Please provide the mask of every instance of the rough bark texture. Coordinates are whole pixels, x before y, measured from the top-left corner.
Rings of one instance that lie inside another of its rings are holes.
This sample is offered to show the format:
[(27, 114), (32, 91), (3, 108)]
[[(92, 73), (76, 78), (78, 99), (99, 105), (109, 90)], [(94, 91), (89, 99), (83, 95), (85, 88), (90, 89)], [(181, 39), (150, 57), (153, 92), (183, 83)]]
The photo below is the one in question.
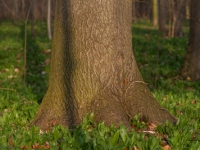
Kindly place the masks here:
[(186, 58), (184, 64), (182, 71), (182, 75), (188, 79), (189, 80), (195, 81), (196, 80), (200, 80), (200, 8), (200, 1), (198, 0), (193, 0), (191, 1), (190, 18), (190, 32), (189, 41)]
[(151, 122), (157, 123), (164, 123), (167, 119), (175, 123), (176, 120), (169, 112), (162, 108), (150, 93), (144, 82), (136, 64), (132, 49), (132, 34), (131, 30), (132, 12), (131, 13), (132, 0), (121, 0), (117, 1), (113, 0), (83, 0), (56, 0), (56, 4), (53, 46), (51, 58), (51, 67), (49, 88), (44, 98), (36, 116), (32, 124), (38, 125), (42, 128), (48, 128), (54, 121), (65, 126), (67, 125), (71, 128), (81, 122), (83, 116), (87, 113), (95, 112), (94, 120), (98, 122), (104, 121), (107, 125), (114, 123), (117, 127), (121, 122), (130, 128), (130, 121), (135, 115), (139, 113)]
[(159, 31), (162, 35), (163, 37), (168, 36), (168, 32), (167, 23), (168, 17), (167, 13), (168, 9), (168, 2), (165, 0), (158, 0), (159, 8), (158, 7), (159, 11)]

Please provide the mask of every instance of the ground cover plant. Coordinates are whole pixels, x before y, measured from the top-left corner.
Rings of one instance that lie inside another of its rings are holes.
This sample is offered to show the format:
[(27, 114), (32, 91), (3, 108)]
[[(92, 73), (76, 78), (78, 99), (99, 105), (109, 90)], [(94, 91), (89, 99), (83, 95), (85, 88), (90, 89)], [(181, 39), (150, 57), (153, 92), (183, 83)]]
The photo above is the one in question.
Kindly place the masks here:
[[(163, 107), (167, 109), (178, 118), (178, 122), (175, 126), (169, 123), (164, 126), (156, 126), (152, 123), (140, 121), (140, 115), (136, 116), (132, 121), (133, 131), (128, 131), (122, 124), (119, 128), (107, 127), (103, 123), (97, 124), (93, 122), (92, 115), (88, 114), (83, 120), (81, 125), (72, 130), (53, 124), (49, 130), (43, 131), (36, 127), (27, 127), (34, 117), (39, 105), (48, 85), (48, 71), (49, 69), (51, 42), (47, 39), (46, 22), (36, 22), (34, 39), (30, 39), (30, 26), (28, 26), (27, 56), (27, 71), (26, 84), (24, 84), (23, 77), (23, 62), (24, 26), (21, 22), (14, 23), (7, 21), (2, 21), (0, 25), (0, 119), (0, 149), (59, 149), (114, 149), (112, 150), (121, 149), (133, 149), (137, 150), (156, 149), (190, 149), (195, 150), (200, 148), (200, 82), (191, 82), (182, 80), (179, 74), (184, 58), (186, 52), (188, 37), (176, 38), (162, 38), (154, 27), (147, 21), (143, 21), (133, 24), (133, 39), (134, 53), (140, 70), (145, 80), (155, 97)], [(185, 32), (188, 33), (188, 28), (186, 25)]]

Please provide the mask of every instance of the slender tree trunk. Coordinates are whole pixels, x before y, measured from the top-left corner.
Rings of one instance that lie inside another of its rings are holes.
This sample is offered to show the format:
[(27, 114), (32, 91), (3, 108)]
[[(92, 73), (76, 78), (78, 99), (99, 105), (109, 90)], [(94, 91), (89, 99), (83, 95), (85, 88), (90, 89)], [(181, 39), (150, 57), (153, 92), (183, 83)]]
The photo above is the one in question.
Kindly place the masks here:
[(158, 1), (159, 5), (159, 31), (162, 35), (164, 37), (168, 35), (167, 21), (168, 19), (167, 13), (168, 9), (168, 2), (165, 0), (160, 0)]
[(132, 33), (131, 29), (132, 19), (132, 0), (123, 0), (118, 1), (112, 0), (83, 0), (56, 0), (54, 31), (53, 45), (51, 59), (51, 67), (49, 87), (36, 116), (32, 124), (38, 125), (42, 128), (47, 128), (56, 122), (64, 126), (68, 125), (70, 128), (80, 123), (83, 116), (87, 113), (94, 112), (94, 120), (98, 122), (104, 121), (107, 125), (114, 123), (117, 127), (121, 122), (128, 127), (130, 127), (130, 121), (136, 114), (140, 114), (149, 121), (158, 124), (169, 120), (176, 123), (176, 120), (169, 112), (162, 108), (156, 100), (150, 93), (138, 69), (132, 50)]
[(189, 0), (188, 2), (187, 0), (186, 7), (186, 18), (185, 16), (186, 19), (190, 19), (190, 6), (191, 0)]
[(182, 23), (183, 13), (182, 9), (186, 6), (186, 1), (184, 0), (172, 0), (173, 14), (173, 22), (172, 26), (171, 37), (177, 36), (181, 37), (185, 35), (184, 34), (182, 28)]
[(198, 0), (193, 0), (191, 1), (190, 18), (190, 32), (189, 41), (186, 58), (184, 64), (182, 71), (182, 75), (188, 79), (186, 80), (191, 80), (193, 81), (200, 80), (200, 18), (199, 20), (200, 12), (200, 1)]
[(48, 33), (48, 37), (51, 41), (52, 37), (51, 26), (51, 0), (48, 0), (47, 11), (47, 25)]
[(153, 0), (152, 5), (153, 3), (153, 25), (156, 26), (157, 26), (158, 22), (158, 0)]
[(34, 39), (35, 34), (34, 25), (35, 21), (34, 14), (34, 1), (36, 0), (32, 0), (30, 13), (31, 23), (31, 38)]
[(24, 18), (25, 20), (26, 16), (26, 11), (25, 6), (26, 8), (25, 0), (22, 0), (22, 18)]

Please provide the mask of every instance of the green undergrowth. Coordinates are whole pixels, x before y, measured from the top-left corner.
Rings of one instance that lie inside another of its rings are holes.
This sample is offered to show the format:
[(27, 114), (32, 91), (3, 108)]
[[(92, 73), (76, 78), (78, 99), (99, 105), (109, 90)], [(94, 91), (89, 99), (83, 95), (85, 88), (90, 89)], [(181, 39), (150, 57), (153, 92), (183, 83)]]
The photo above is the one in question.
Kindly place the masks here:
[(179, 74), (186, 52), (188, 37), (188, 26), (183, 27), (187, 36), (180, 38), (162, 38), (157, 31), (157, 28), (153, 27), (149, 22), (143, 21), (133, 24), (133, 47), (135, 56), (140, 70), (143, 77), (153, 94), (162, 106), (168, 110), (177, 117), (178, 121), (177, 125), (173, 125), (167, 122), (165, 126), (152, 127), (154, 124), (148, 123), (140, 122), (140, 116), (135, 116), (132, 122), (133, 130), (129, 131), (122, 125), (117, 128), (104, 126), (104, 123), (95, 124), (92, 119), (92, 114), (84, 118), (81, 125), (72, 130), (59, 126), (55, 126), (47, 131), (43, 131), (36, 127), (27, 127), (33, 119), (38, 108), (39, 104), (47, 89), (50, 55), (51, 42), (47, 39), (46, 22), (36, 22), (35, 27), (35, 38), (31, 40), (30, 31), (30, 26), (28, 26), (27, 47), (27, 70), (26, 83), (24, 83), (23, 61), (24, 31), (24, 24), (19, 22), (15, 23), (8, 21), (1, 21), (0, 26), (0, 120), (0, 149), (50, 149), (77, 150), (75, 149), (119, 150), (137, 149), (144, 150), (157, 150), (165, 148), (169, 148), (177, 150), (184, 150), (188, 149), (195, 150), (200, 149), (200, 82), (190, 82), (182, 80)]

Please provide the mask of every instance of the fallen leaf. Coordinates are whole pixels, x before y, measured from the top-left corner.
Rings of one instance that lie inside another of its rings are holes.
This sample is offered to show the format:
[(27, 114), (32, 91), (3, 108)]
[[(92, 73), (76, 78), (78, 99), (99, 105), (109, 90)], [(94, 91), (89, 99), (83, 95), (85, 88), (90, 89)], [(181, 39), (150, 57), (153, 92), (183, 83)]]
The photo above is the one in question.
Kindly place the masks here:
[(15, 73), (19, 73), (19, 69), (17, 68), (15, 68), (14, 71)]
[(52, 121), (52, 126), (56, 126), (57, 125), (57, 121), (55, 120)]
[(167, 97), (165, 97), (164, 96), (163, 101), (166, 101), (167, 99)]
[(193, 134), (192, 139), (193, 141), (196, 137), (196, 134)]
[(186, 79), (189, 81), (191, 81), (191, 77), (188, 76)]
[(163, 150), (171, 150), (171, 147), (168, 145), (164, 146), (163, 145)]
[(40, 128), (39, 135), (45, 134), (44, 133)]
[(22, 55), (22, 53), (20, 53), (17, 55), (17, 59), (19, 59)]
[(7, 113), (8, 111), (8, 109), (4, 109), (4, 112)]
[(197, 102), (198, 101), (194, 100), (193, 99), (192, 104), (196, 104)]
[(162, 138), (161, 143), (162, 147), (163, 146), (169, 145), (169, 144), (166, 138)]
[(148, 125), (148, 129), (151, 131), (153, 131), (158, 127), (153, 123), (149, 123)]
[(135, 146), (133, 146), (133, 149), (136, 150), (140, 150)]
[(156, 132), (154, 131), (143, 131), (143, 133), (156, 134)]
[(46, 59), (45, 62), (47, 64), (51, 63), (50, 62), (50, 59)]
[(51, 50), (49, 49), (45, 50), (43, 50), (43, 54), (44, 52), (46, 54), (51, 52)]
[(14, 147), (13, 140), (10, 138), (8, 138), (8, 140), (10, 147)]

